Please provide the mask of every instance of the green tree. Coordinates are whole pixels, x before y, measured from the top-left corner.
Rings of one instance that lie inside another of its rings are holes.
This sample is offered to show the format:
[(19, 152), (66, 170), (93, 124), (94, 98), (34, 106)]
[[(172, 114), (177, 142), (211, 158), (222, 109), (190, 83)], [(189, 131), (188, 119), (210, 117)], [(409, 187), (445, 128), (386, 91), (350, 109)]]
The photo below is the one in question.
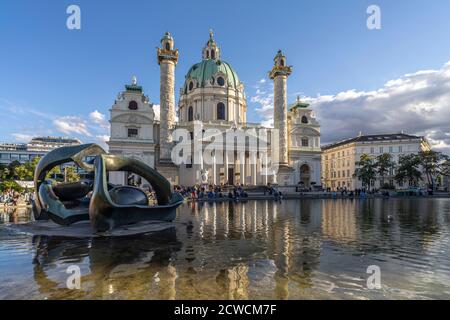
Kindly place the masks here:
[(24, 190), (21, 186), (14, 181), (12, 180), (8, 180), (10, 181), (4, 181), (0, 183), (0, 192), (2, 192), (11, 189), (16, 191), (21, 192)]
[(16, 168), (22, 165), (21, 164), (19, 161), (15, 160), (8, 165), (7, 170), (8, 168), (8, 173), (5, 178), (5, 180), (18, 180), (19, 178), (17, 175)]
[(431, 189), (435, 190), (435, 180), (438, 176), (442, 175), (446, 175), (448, 168), (448, 163), (449, 157), (440, 152), (430, 150), (428, 151), (423, 151), (419, 152), (418, 156), (419, 160), (424, 172), (427, 179), (428, 185)]
[(0, 181), (2, 181), (6, 180), (9, 174), (9, 170), (7, 166), (2, 164), (0, 164)]
[(80, 176), (76, 171), (76, 167), (72, 166), (66, 166), (64, 169), (65, 182), (76, 182), (80, 180)]
[(27, 163), (19, 165), (14, 168), (14, 175), (18, 180), (25, 181), (29, 181), (33, 180), (34, 172), (33, 168), (30, 162), (27, 162)]
[(400, 156), (396, 174), (395, 179), (398, 183), (402, 183), (407, 182), (413, 186), (417, 186), (419, 182), (422, 178), (422, 173), (420, 169), (421, 162), (419, 156), (416, 154), (406, 155)]
[(388, 174), (390, 170), (395, 168), (395, 163), (391, 154), (387, 153), (385, 153), (380, 155), (376, 158), (375, 169), (376, 167), (376, 172), (380, 178), (380, 185), (383, 186), (385, 182), (385, 178)]
[(355, 163), (357, 167), (355, 171), (355, 175), (358, 179), (362, 181), (363, 186), (369, 189), (376, 177), (376, 165), (373, 160), (369, 155), (365, 154), (361, 155), (360, 160)]

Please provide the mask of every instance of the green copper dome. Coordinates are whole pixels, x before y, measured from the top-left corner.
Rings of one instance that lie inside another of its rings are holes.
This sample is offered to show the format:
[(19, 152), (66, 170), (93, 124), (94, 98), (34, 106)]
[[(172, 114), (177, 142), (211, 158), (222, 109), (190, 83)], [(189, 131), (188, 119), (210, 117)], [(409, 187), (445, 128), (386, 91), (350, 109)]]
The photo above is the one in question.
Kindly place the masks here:
[(289, 110), (294, 111), (292, 110), (299, 109), (304, 109), (309, 107), (310, 105), (307, 103), (301, 102), (301, 100), (299, 96), (298, 95), (296, 103), (293, 104), (289, 106)]
[(195, 79), (199, 87), (205, 87), (205, 84), (209, 81), (214, 80), (214, 85), (221, 85), (218, 80), (219, 76), (217, 76), (217, 73), (223, 73), (225, 82), (230, 86), (234, 88), (238, 87), (240, 83), (239, 79), (236, 73), (232, 67), (226, 61), (221, 60), (206, 59), (199, 63), (198, 63), (191, 67), (186, 76), (186, 81), (185, 88), (189, 87), (189, 79)]

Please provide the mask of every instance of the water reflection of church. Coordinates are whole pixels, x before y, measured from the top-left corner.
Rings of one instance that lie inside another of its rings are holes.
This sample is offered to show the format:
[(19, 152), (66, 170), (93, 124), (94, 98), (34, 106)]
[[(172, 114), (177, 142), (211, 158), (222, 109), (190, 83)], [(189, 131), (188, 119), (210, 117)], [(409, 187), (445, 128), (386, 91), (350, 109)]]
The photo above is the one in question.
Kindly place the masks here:
[[(27, 288), (17, 287), (22, 292), (39, 292), (42, 298), (59, 299), (112, 299), (252, 299), (329, 298), (331, 292), (337, 297), (355, 297), (351, 295), (345, 296), (344, 288), (353, 295), (352, 288), (346, 288), (348, 279), (335, 274), (337, 269), (354, 278), (365, 275), (367, 264), (375, 260), (379, 262), (396, 254), (404, 254), (405, 249), (417, 256), (444, 249), (445, 243), (440, 243), (440, 214), (448, 203), (409, 199), (362, 201), (328, 200), (286, 201), (282, 202), (266, 201), (242, 203), (192, 204), (181, 207), (176, 229), (172, 228), (155, 234), (123, 238), (101, 238), (73, 240), (55, 237), (33, 237), (35, 256), (33, 260), (34, 283), (27, 282)], [(82, 290), (69, 290), (65, 288), (66, 274), (64, 269), (73, 264), (80, 266), (82, 273)], [(388, 221), (387, 212), (394, 213), (394, 221)]]

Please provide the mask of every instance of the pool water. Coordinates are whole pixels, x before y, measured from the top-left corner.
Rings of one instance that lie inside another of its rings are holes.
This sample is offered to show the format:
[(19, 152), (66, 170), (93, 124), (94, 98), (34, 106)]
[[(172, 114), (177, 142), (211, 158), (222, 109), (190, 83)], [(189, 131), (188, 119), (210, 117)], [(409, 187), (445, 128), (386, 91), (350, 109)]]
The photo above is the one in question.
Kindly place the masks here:
[[(25, 209), (0, 213), (0, 299), (450, 299), (450, 199), (423, 199), (312, 200), (260, 201), (209, 203), (185, 203), (178, 209), (177, 218), (172, 227), (155, 233), (129, 237), (78, 239), (26, 235), (11, 231), (5, 226), (12, 223), (23, 223), (29, 220), (30, 212)], [(78, 267), (81, 273), (80, 289), (67, 289), (68, 269), (71, 265)], [(371, 289), (368, 283), (370, 265), (379, 268), (379, 288)]]

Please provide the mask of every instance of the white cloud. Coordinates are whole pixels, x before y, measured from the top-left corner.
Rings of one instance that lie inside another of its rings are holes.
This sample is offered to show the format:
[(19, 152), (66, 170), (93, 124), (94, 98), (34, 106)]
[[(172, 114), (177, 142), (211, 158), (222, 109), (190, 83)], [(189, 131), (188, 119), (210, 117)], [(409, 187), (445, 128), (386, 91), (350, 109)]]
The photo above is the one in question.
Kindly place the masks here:
[(107, 144), (110, 138), (109, 135), (97, 135), (96, 138), (96, 142), (102, 147), (106, 150), (108, 150), (109, 146)]
[[(438, 150), (450, 152), (450, 61), (438, 70), (423, 70), (388, 81), (384, 86), (374, 91), (365, 91), (349, 90), (332, 95), (321, 95), (303, 98), (316, 112), (322, 127), (322, 142), (327, 143), (355, 136), (360, 131), (366, 134), (399, 132), (403, 130), (411, 134), (423, 135), (428, 138), (433, 147)], [(255, 110), (261, 115), (265, 123), (271, 123), (273, 116), (273, 95), (259, 93), (250, 99), (260, 106)]]
[(90, 113), (89, 116), (90, 121), (91, 121), (96, 124), (101, 126), (103, 128), (109, 128), (109, 124), (107, 120), (106, 121), (106, 116), (98, 111), (99, 110), (95, 110), (95, 111)]
[(59, 132), (69, 135), (73, 134), (82, 135), (89, 137), (93, 136), (88, 129), (87, 122), (83, 119), (77, 116), (65, 116), (55, 119), (53, 122), (53, 124)]
[(20, 133), (12, 133), (12, 135), (17, 142), (21, 142), (25, 143), (30, 141), (33, 137), (34, 136), (26, 134)]

